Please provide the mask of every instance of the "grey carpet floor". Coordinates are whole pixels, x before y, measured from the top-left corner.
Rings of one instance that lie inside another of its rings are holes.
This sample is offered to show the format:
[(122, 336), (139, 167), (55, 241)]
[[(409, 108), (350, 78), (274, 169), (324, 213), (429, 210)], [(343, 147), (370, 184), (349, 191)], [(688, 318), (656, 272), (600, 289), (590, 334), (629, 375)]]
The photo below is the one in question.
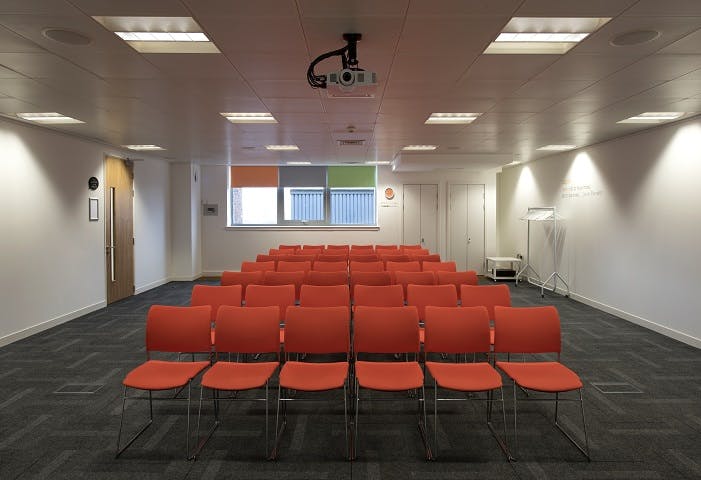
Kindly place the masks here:
[[(545, 403), (520, 404), (518, 462), (507, 462), (484, 423), (484, 405), (480, 402), (447, 402), (442, 405), (438, 432), (440, 456), (435, 462), (425, 462), (415, 418), (415, 401), (363, 402), (357, 461), (344, 461), (343, 403), (337, 394), (321, 394), (322, 402), (292, 403), (277, 462), (262, 460), (264, 409), (260, 403), (236, 402), (224, 407), (222, 424), (196, 462), (184, 460), (185, 402), (156, 403), (154, 425), (118, 459), (113, 458), (120, 416), (123, 375), (144, 359), (144, 328), (146, 311), (153, 304), (187, 305), (193, 282), (173, 282), (0, 349), (0, 479), (31, 478), (72, 479), (198, 479), (221, 478), (254, 479), (562, 479), (676, 479), (701, 478), (701, 354), (699, 350), (558, 295), (548, 294), (541, 300), (538, 288), (511, 285), (514, 306), (556, 304), (562, 319), (563, 362), (579, 373), (585, 384), (585, 404), (592, 456), (590, 463), (550, 424), (554, 407)], [(583, 437), (578, 407), (571, 403), (561, 408), (562, 422), (578, 439)], [(147, 415), (146, 402), (130, 402), (124, 428), (132, 432)], [(505, 388), (508, 423), (512, 422), (511, 388)], [(211, 420), (212, 408), (205, 406), (205, 421)]]

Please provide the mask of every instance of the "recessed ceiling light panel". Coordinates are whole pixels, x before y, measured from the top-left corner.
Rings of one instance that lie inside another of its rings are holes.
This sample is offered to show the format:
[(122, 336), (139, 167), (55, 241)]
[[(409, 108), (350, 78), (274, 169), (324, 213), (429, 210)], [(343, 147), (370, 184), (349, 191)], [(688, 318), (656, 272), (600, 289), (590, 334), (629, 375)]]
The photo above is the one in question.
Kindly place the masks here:
[(407, 145), (403, 147), (402, 146), (402, 151), (429, 151), (436, 150), (437, 146), (435, 145)]
[(219, 113), (232, 123), (270, 124), (278, 123), (271, 113), (266, 113), (262, 112), (256, 113), (245, 113), (225, 112)]
[(298, 151), (299, 147), (296, 145), (267, 145), (264, 147), (268, 150), (273, 151)]
[(165, 150), (164, 148), (156, 145), (150, 144), (145, 144), (141, 145), (123, 145), (123, 147), (131, 150), (142, 151), (154, 151)]
[(661, 123), (677, 119), (683, 116), (685, 112), (646, 112), (639, 114), (617, 122), (618, 123), (653, 123), (651, 124)]
[(509, 22), (495, 41), (490, 44), (484, 52), (486, 54), (564, 54), (588, 36), (610, 20), (610, 18), (551, 18), (529, 17), (514, 17)]
[(81, 124), (86, 122), (55, 112), (41, 112), (39, 113), (16, 113), (17, 117), (21, 118), (27, 121), (43, 124)]
[(309, 165), (312, 163), (309, 161), (290, 161), (285, 163), (288, 165)]
[(575, 145), (563, 144), (553, 144), (551, 145), (547, 145), (537, 148), (537, 150), (542, 151), (562, 151), (571, 150), (577, 148), (577, 146)]
[(429, 117), (425, 122), (425, 124), (467, 124), (472, 122), (482, 114), (480, 113), (432, 113)]

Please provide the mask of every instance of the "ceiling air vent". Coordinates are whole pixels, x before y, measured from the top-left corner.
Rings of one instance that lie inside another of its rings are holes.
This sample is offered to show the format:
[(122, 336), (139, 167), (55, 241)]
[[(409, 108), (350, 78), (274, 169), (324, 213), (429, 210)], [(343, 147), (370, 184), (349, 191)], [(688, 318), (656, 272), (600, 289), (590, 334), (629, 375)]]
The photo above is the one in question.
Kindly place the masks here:
[(337, 142), (339, 147), (364, 146), (365, 142), (365, 139), (338, 139)]

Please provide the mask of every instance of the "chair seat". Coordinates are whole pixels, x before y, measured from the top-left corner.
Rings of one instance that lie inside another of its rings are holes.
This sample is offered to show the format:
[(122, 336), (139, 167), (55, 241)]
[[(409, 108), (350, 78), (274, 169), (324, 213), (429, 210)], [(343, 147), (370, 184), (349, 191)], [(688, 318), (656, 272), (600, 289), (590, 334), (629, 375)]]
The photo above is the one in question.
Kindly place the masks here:
[(303, 391), (324, 391), (343, 387), (348, 375), (348, 370), (349, 366), (348, 362), (337, 362), (319, 363), (287, 361), (281, 370), (279, 377), (280, 387)]
[(426, 366), (438, 385), (442, 388), (458, 391), (467, 392), (477, 392), (490, 390), (502, 387), (502, 380), (500, 374), (489, 364), (485, 362), (475, 363), (455, 363), (433, 362), (426, 362)]
[(264, 386), (266, 382), (273, 374), (278, 366), (278, 362), (241, 363), (237, 362), (218, 361), (203, 375), (201, 383), (204, 387), (221, 390), (233, 390), (238, 391), (258, 388)]
[(185, 385), (202, 371), (210, 365), (209, 361), (187, 362), (149, 360), (129, 372), (124, 379), (122, 383), (126, 386), (132, 388), (146, 390), (162, 390), (178, 388)]
[(560, 392), (580, 389), (583, 385), (578, 375), (567, 367), (558, 362), (508, 362), (498, 361), (495, 365), (519, 385), (527, 389), (544, 392)]
[(400, 391), (420, 388), (423, 386), (424, 376), (418, 362), (379, 362), (357, 361), (355, 365), (356, 377), (360, 386), (365, 388), (382, 391)]

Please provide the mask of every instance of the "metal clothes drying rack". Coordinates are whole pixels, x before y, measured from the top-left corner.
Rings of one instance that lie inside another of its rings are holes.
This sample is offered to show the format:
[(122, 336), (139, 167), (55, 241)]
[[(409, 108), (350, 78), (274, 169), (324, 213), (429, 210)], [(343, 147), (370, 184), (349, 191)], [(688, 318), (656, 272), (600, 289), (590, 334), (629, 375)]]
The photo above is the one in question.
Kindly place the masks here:
[[(543, 298), (545, 288), (552, 278), (553, 281), (552, 292), (556, 293), (557, 287), (557, 279), (559, 278), (566, 288), (566, 292), (565, 297), (569, 297), (570, 291), (567, 283), (557, 270), (558, 227), (557, 222), (563, 218), (556, 212), (556, 207), (529, 207), (527, 213), (520, 220), (527, 220), (527, 250), (526, 263), (516, 274), (516, 285), (517, 287), (520, 276), (530, 270), (538, 280), (536, 281), (531, 280), (531, 277), (526, 277), (529, 283), (540, 286), (541, 288), (541, 298)], [(531, 221), (553, 221), (553, 264), (554, 272), (543, 282), (530, 262), (530, 225)]]

